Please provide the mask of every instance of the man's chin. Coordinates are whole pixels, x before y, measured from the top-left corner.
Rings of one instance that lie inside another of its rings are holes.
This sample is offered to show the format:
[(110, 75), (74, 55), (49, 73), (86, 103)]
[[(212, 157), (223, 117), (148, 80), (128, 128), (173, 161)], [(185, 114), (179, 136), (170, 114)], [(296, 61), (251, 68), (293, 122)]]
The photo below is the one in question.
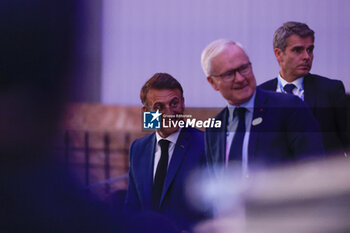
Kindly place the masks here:
[(298, 76), (301, 77), (306, 75), (309, 74), (310, 70), (311, 69), (308, 69), (304, 68), (306, 69), (301, 69), (299, 72)]
[(233, 98), (231, 99), (235, 100), (231, 102), (233, 103), (229, 103), (233, 105), (237, 105), (237, 106), (242, 104), (246, 102), (252, 97), (254, 92), (253, 92), (250, 90), (246, 90), (246, 91), (241, 94), (242, 95), (236, 96)]
[(180, 127), (173, 127), (169, 128), (163, 128), (158, 130), (159, 135), (163, 137), (163, 138), (167, 137), (176, 132), (179, 128)]

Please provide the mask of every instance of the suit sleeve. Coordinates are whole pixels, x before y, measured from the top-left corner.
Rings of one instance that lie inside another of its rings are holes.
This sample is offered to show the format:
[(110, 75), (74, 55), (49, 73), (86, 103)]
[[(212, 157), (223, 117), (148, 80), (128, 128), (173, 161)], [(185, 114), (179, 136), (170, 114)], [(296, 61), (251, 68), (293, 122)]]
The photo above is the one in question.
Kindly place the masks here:
[(141, 208), (140, 202), (137, 193), (137, 191), (133, 174), (133, 156), (135, 144), (135, 140), (130, 147), (129, 156), (129, 172), (128, 187), (127, 196), (126, 194), (125, 208), (129, 211), (131, 211), (140, 210)]
[(345, 89), (343, 83), (340, 81), (336, 81), (334, 90), (331, 95), (332, 102), (332, 106), (335, 106), (335, 112), (336, 116), (335, 116), (337, 128), (337, 133), (343, 145), (344, 149), (349, 148), (350, 144), (350, 137), (349, 132), (350, 126), (348, 125), (350, 122), (349, 117), (350, 119), (349, 112), (349, 105), (346, 94), (345, 93)]

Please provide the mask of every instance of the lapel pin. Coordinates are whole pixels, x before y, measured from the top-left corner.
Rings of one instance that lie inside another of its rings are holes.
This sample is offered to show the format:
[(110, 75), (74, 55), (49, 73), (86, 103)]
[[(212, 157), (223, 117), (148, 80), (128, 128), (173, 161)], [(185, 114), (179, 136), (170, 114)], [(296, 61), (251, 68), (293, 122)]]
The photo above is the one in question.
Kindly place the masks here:
[(252, 125), (255, 126), (261, 124), (263, 120), (261, 117), (259, 117), (257, 118), (252, 121)]
[(184, 148), (184, 145), (180, 145), (181, 148)]

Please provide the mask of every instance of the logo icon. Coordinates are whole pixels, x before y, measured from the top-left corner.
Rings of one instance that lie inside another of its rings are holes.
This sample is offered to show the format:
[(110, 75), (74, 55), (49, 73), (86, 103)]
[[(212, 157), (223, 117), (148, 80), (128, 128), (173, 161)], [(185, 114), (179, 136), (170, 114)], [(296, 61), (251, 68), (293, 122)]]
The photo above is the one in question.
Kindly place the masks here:
[(160, 117), (162, 113), (159, 113), (159, 110), (155, 111), (157, 112), (143, 112), (143, 128), (146, 129), (158, 129), (162, 126), (161, 125)]

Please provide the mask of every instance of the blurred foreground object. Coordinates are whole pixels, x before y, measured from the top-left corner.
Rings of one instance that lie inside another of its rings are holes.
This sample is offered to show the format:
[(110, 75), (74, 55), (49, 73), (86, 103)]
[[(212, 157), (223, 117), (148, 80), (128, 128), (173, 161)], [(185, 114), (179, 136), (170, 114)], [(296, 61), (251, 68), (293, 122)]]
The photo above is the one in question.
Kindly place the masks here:
[(191, 188), (191, 192), (197, 189), (196, 200), (202, 200), (198, 204), (211, 204), (216, 211), (216, 218), (198, 225), (195, 232), (200, 233), (226, 233), (230, 232), (253, 233), (268, 233), (275, 232), (292, 233), (307, 232), (311, 233), (334, 232), (350, 232), (350, 224), (349, 220), (350, 212), (350, 160), (340, 157), (332, 160), (303, 163), (297, 165), (256, 172), (247, 179), (234, 174), (233, 170), (228, 170), (227, 173), (215, 180), (199, 182)]
[(1, 0), (0, 5), (0, 30), (2, 34), (0, 38), (0, 175), (0, 232), (71, 232), (121, 232), (121, 216), (111, 212), (108, 208), (88, 195), (65, 168), (61, 161), (52, 154), (51, 143), (55, 132), (59, 125), (59, 121), (66, 98), (70, 93), (69, 83), (73, 80), (72, 70), (75, 58), (75, 22), (78, 12), (78, 1), (70, 0)]

